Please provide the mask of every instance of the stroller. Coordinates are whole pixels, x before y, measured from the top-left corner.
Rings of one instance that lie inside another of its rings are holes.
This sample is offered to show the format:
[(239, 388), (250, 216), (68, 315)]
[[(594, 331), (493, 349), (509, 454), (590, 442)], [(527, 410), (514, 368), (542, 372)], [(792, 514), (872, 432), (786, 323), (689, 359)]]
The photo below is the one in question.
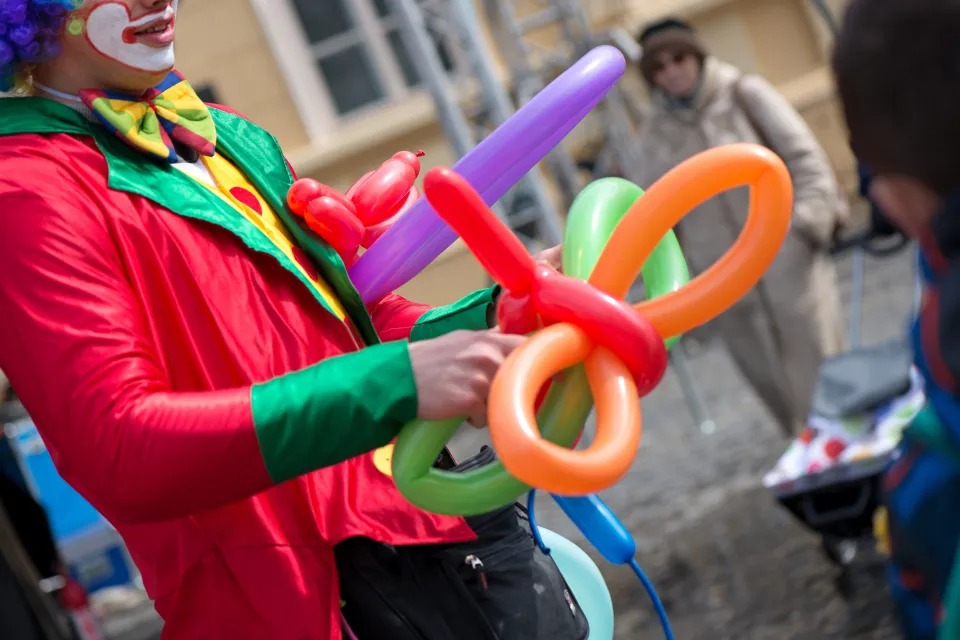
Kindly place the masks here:
[[(882, 477), (903, 432), (924, 405), (925, 397), (920, 377), (912, 364), (912, 350), (905, 338), (864, 347), (859, 344), (860, 323), (866, 253), (880, 257), (899, 252), (906, 244), (905, 238), (892, 247), (880, 249), (861, 238), (833, 250), (835, 254), (854, 246), (850, 331), (851, 350), (824, 360), (822, 365), (807, 427), (789, 446), (773, 468), (763, 479), (764, 485), (798, 521), (821, 537), (821, 548), (828, 559), (840, 569), (836, 587), (845, 598), (852, 593), (850, 567), (859, 550), (873, 543), (874, 517), (880, 503)], [(919, 305), (919, 283), (918, 279), (913, 306)]]

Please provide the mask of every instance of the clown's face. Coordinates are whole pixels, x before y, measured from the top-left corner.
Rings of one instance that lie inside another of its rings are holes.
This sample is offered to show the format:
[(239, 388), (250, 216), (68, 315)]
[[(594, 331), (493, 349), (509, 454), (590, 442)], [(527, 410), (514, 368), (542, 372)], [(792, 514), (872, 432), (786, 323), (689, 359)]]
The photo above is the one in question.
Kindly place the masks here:
[(174, 43), (178, 0), (84, 0), (68, 19), (63, 37), (63, 51), (54, 64), (63, 70), (58, 74), (78, 85), (72, 89), (111, 89), (136, 93), (155, 85), (174, 68)]

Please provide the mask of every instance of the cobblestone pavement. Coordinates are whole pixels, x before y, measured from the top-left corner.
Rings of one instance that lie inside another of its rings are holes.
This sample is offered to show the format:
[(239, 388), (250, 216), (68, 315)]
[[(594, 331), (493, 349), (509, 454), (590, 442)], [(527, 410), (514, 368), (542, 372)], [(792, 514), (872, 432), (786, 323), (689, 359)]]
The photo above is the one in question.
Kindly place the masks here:
[[(833, 586), (837, 572), (822, 558), (817, 537), (803, 530), (761, 487), (760, 480), (787, 445), (737, 375), (723, 349), (712, 343), (689, 358), (717, 426), (716, 433), (704, 436), (694, 427), (675, 377), (670, 374), (644, 404), (645, 437), (630, 475), (602, 495), (637, 537), (640, 562), (658, 589), (668, 609), (677, 637), (682, 640), (830, 640), (834, 639), (883, 640), (896, 638), (879, 562), (863, 562), (855, 575), (856, 588), (852, 602), (843, 601)], [(912, 297), (911, 255), (907, 252), (884, 260), (868, 259), (863, 319), (863, 343), (868, 344), (898, 335), (904, 329)], [(663, 637), (644, 593), (628, 568), (610, 566), (589, 549), (604, 572), (615, 601), (618, 640)], [(540, 508), (541, 523), (586, 546), (578, 532), (547, 499)], [(486, 435), (471, 429), (460, 437), (454, 451), (462, 455), (475, 451)], [(849, 288), (850, 258), (840, 264), (845, 290)], [(111, 636), (119, 640), (151, 637), (120, 632)]]
[[(838, 572), (823, 559), (818, 538), (798, 525), (761, 486), (761, 478), (787, 446), (754, 397), (741, 382), (722, 348), (713, 343), (689, 359), (718, 428), (707, 437), (694, 428), (676, 379), (671, 374), (643, 405), (645, 430), (641, 448), (629, 476), (601, 495), (636, 536), (640, 561), (666, 603), (677, 637), (684, 640), (888, 639), (897, 637), (879, 560), (860, 561), (854, 574), (855, 591), (851, 602), (843, 601), (833, 586)], [(913, 294), (912, 253), (905, 252), (893, 258), (867, 260), (861, 343), (870, 344), (900, 335), (905, 328)], [(629, 568), (610, 566), (589, 549), (606, 576), (615, 601), (618, 639), (663, 638), (646, 596)], [(543, 524), (583, 544), (583, 538), (547, 498), (539, 512)], [(850, 257), (839, 264), (846, 299), (850, 298)]]

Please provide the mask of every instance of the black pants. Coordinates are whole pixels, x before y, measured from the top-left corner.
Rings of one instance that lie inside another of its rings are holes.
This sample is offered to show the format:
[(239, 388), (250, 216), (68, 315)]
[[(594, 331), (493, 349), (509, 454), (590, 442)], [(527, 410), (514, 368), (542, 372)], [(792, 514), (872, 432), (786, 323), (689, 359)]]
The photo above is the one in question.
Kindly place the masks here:
[[(477, 540), (467, 543), (394, 547), (363, 538), (348, 539), (335, 548), (344, 616), (360, 640), (584, 640), (588, 634), (588, 623), (553, 560), (535, 545), (522, 509), (513, 505), (494, 512), (465, 519), (477, 535)], [(494, 456), (486, 447), (477, 457), (458, 466), (462, 470), (488, 463)]]
[(15, 530), (41, 578), (47, 578), (58, 574), (60, 560), (45, 509), (36, 500), (19, 485), (0, 472), (0, 501), (13, 523)]
[(22, 588), (12, 570), (2, 558), (0, 558), (0, 632), (0, 636), (5, 640), (46, 640), (42, 631), (23, 592)]

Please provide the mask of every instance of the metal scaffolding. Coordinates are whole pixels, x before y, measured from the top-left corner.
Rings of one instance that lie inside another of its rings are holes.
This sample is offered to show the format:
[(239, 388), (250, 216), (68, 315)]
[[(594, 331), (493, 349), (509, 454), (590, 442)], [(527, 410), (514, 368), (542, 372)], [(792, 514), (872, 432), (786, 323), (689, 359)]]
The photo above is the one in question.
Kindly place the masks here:
[[(526, 103), (550, 81), (593, 47), (603, 44), (613, 44), (628, 54), (638, 55), (639, 50), (630, 36), (621, 30), (594, 33), (579, 0), (530, 0), (523, 3), (523, 14), (518, 0), (484, 0), (484, 10), (500, 52), (511, 74), (511, 81), (520, 104)], [(619, 87), (614, 87), (590, 116), (601, 131), (601, 138), (592, 177), (601, 177), (616, 173), (636, 183), (636, 169), (639, 165), (633, 140), (633, 130), (626, 99)], [(569, 151), (561, 146), (547, 158), (547, 164), (561, 187), (565, 201), (568, 205), (585, 185), (583, 175)]]
[[(402, 27), (404, 40), (411, 53), (420, 63), (425, 83), (433, 96), (444, 131), (456, 154), (462, 157), (490, 132), (514, 114), (513, 104), (493, 72), (492, 59), (469, 0), (430, 0), (423, 2), (412, 0), (394, 0)], [(562, 222), (539, 169), (534, 169), (493, 208), (530, 250), (534, 250), (560, 244), (562, 237)], [(445, 66), (442, 55), (447, 55), (454, 68), (450, 73)], [(463, 100), (471, 95), (474, 100)]]

